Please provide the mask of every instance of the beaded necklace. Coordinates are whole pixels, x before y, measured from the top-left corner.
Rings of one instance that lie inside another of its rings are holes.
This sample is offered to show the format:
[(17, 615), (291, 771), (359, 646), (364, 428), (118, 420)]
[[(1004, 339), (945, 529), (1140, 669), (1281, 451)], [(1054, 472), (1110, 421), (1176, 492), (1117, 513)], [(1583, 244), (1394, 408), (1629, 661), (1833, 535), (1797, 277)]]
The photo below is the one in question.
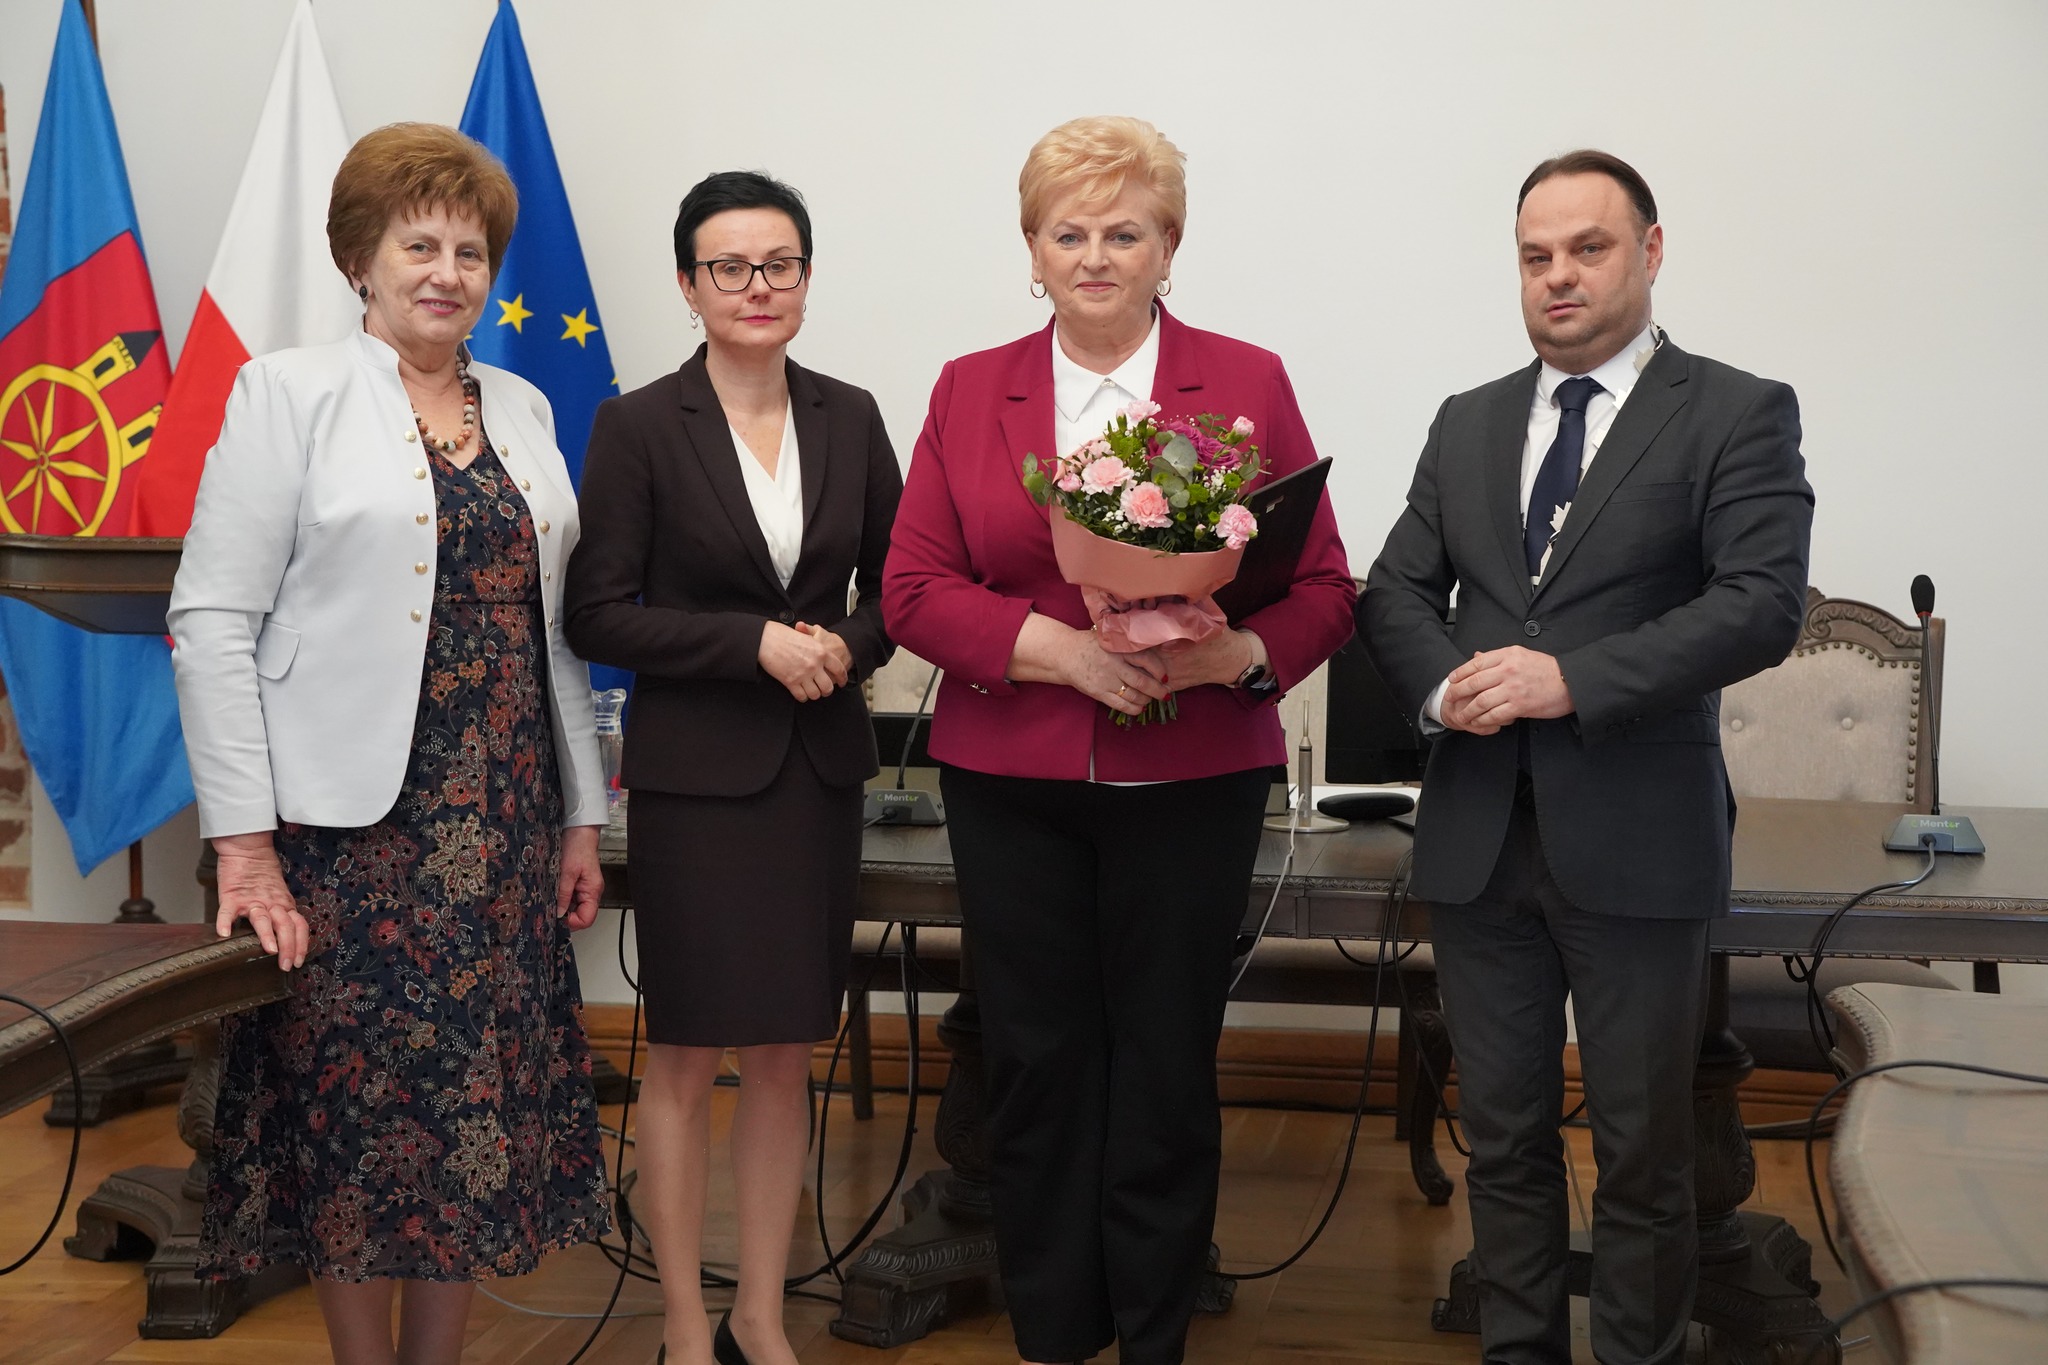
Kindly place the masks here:
[(464, 397), (464, 405), (461, 429), (456, 439), (438, 438), (433, 434), (415, 407), (413, 415), (422, 440), (429, 446), (440, 450), (445, 454), (452, 454), (466, 446), (475, 429), (477, 413), (478, 386), (469, 373), (467, 362), (458, 360), (457, 365), (459, 378)]

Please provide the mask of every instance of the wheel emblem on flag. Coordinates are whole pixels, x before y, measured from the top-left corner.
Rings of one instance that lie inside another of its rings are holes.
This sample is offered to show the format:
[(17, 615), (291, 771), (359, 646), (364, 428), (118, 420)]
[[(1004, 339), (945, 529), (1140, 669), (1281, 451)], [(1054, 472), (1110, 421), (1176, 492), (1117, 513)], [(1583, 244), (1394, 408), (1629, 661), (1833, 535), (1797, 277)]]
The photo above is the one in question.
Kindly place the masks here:
[(15, 376), (0, 392), (0, 524), (6, 531), (85, 536), (97, 534), (115, 504), (124, 471), (146, 454), (163, 405), (155, 404), (124, 424), (118, 422), (103, 392), (138, 368), (138, 360), (158, 339), (150, 333), (116, 335), (74, 370), (47, 363), (33, 365)]

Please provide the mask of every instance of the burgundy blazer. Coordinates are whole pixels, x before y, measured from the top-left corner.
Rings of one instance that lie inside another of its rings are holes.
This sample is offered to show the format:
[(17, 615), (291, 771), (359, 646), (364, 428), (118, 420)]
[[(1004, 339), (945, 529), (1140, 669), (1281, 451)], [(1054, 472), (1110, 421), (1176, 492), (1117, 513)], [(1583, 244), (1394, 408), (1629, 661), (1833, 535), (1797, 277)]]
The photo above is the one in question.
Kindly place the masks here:
[[(1062, 579), (1053, 554), (1047, 510), (1036, 505), (1020, 481), (1024, 455), (1055, 456), (1051, 325), (1031, 336), (948, 363), (935, 386), (926, 423), (917, 442), (884, 572), (882, 609), (892, 639), (944, 669), (928, 750), (940, 762), (998, 775), (1077, 780), (1093, 776), (1102, 781), (1189, 780), (1286, 761), (1278, 710), (1230, 686), (1206, 685), (1178, 693), (1179, 719), (1166, 725), (1117, 727), (1102, 704), (1063, 684), (1009, 683), (1003, 675), (1026, 617), (1032, 610), (1080, 629), (1091, 624), (1079, 590)], [(1161, 307), (1159, 355), (1152, 396), (1167, 416), (1249, 416), (1271, 477), (1307, 466), (1317, 457), (1281, 360), (1269, 351), (1182, 324)], [(1282, 692), (1301, 681), (1351, 637), (1356, 593), (1326, 493), (1288, 596), (1239, 622), (1264, 640)]]
[[(800, 743), (820, 778), (830, 786), (856, 785), (878, 771), (874, 731), (857, 684), (885, 663), (894, 649), (882, 628), (878, 582), (901, 485), (901, 473), (876, 404), (868, 392), (786, 362), (790, 409), (799, 442), (804, 526), (799, 559), (787, 590), (778, 581), (743, 479), (738, 453), (700, 350), (677, 372), (599, 405), (588, 445), (579, 503), (583, 534), (567, 566), (563, 611), (567, 641), (584, 660), (631, 669), (637, 674), (627, 720), (621, 783), (630, 789), (733, 798), (762, 791), (777, 775), (792, 743)], [(764, 622), (825, 625), (843, 637), (853, 659), (853, 682), (822, 699), (800, 704), (756, 662)]]

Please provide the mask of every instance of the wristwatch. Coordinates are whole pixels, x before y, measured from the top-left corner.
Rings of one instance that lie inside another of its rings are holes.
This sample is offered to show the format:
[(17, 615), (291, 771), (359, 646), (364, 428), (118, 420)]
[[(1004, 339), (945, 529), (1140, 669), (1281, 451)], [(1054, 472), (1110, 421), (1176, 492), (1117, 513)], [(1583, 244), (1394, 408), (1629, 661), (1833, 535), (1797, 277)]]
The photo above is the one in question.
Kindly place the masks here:
[(1267, 663), (1253, 662), (1240, 675), (1234, 685), (1248, 692), (1255, 698), (1262, 701), (1270, 698), (1276, 694), (1278, 689), (1277, 678)]

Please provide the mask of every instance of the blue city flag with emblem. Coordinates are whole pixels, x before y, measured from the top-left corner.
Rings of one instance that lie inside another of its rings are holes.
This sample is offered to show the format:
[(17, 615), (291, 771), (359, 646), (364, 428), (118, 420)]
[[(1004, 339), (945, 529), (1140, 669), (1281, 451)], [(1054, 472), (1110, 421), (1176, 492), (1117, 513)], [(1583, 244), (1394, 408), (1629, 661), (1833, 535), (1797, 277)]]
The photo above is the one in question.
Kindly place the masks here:
[[(137, 463), (146, 457), (169, 379), (156, 307), (102, 71), (78, 0), (65, 1), (8, 269), (0, 281), (0, 530), (14, 534), (107, 538), (127, 535), (138, 492)], [(95, 635), (12, 598), (0, 598), (0, 661), (26, 753), (67, 832), (81, 875), (160, 824), (195, 799), (178, 720), (168, 645), (161, 636)]]
[[(552, 405), (557, 440), (573, 480), (580, 485), (585, 449), (598, 403), (617, 392), (615, 373), (568, 201), (511, 0), (500, 0), (460, 122), (460, 130), (488, 148), (503, 161), (519, 195), (518, 221), (484, 311), (468, 343), (475, 359), (512, 371), (538, 386)], [(631, 674), (601, 666), (592, 668), (593, 688), (628, 687)]]

